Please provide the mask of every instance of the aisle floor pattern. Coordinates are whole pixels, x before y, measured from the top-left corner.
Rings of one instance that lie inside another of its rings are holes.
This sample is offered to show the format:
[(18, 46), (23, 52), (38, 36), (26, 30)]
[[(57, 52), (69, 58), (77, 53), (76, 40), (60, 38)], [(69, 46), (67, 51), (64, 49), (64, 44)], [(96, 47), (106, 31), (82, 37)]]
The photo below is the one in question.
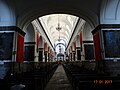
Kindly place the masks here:
[(62, 65), (59, 65), (52, 77), (48, 83), (45, 89), (46, 90), (73, 90), (71, 85), (67, 77), (63, 67)]

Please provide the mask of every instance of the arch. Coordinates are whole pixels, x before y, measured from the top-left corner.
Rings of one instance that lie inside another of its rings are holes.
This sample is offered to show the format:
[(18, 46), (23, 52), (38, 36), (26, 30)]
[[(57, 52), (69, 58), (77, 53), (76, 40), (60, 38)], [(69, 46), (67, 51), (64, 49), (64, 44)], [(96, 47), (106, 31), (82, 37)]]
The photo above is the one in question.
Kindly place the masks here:
[(56, 45), (57, 46), (61, 44), (66, 47), (65, 44), (61, 43), (57, 43), (55, 46), (56, 49)]
[[(65, 52), (65, 48), (64, 44), (60, 43), (62, 44), (59, 43), (55, 48), (55, 50), (57, 54), (60, 53), (64, 53)], [(60, 50), (61, 47), (61, 52)]]
[(42, 16), (50, 14), (61, 13), (69, 14), (77, 16), (82, 18), (88, 22), (90, 23), (90, 24), (93, 28), (97, 26), (99, 23), (98, 17), (96, 13), (91, 11), (91, 10), (88, 9), (84, 7), (85, 8), (79, 7), (80, 8), (74, 7), (74, 8), (70, 5), (68, 4), (70, 3), (65, 3), (65, 5), (63, 5), (62, 1), (59, 6), (58, 4), (57, 8), (55, 3), (55, 5), (53, 5), (49, 4), (49, 7), (44, 6), (43, 5), (42, 10), (36, 5), (37, 6), (32, 9), (31, 8), (31, 7), (26, 9), (26, 11), (25, 9), (23, 13), (22, 11), (22, 16), (19, 16), (17, 20), (18, 22), (17, 21), (17, 26), (21, 28), (25, 28), (23, 27), (25, 26), (35, 19)]
[(24, 31), (26, 34), (25, 33), (24, 44), (24, 60), (27, 61), (34, 61), (35, 49), (35, 31), (33, 25), (31, 23), (26, 27), (28, 28), (24, 29)]
[(102, 2), (100, 14), (100, 23), (103, 24), (119, 24), (120, 22), (120, 0), (103, 0)]
[(33, 25), (31, 23), (26, 27), (28, 28), (24, 29), (25, 33), (26, 33), (25, 38), (25, 42), (35, 42), (35, 31)]
[(10, 5), (7, 4), (4, 0), (0, 0), (0, 26), (15, 26), (16, 24), (16, 19), (15, 14), (13, 10), (10, 6)]
[(92, 32), (91, 34), (92, 29), (88, 22), (85, 22), (82, 33), (83, 35), (83, 41), (93, 41), (93, 37)]

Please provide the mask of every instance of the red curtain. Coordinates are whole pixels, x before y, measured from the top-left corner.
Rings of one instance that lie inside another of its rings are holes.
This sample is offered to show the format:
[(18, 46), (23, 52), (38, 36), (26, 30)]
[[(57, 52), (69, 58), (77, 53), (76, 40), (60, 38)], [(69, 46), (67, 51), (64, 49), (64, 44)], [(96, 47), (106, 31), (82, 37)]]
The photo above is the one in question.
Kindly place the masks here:
[(74, 42), (74, 47), (76, 51), (76, 39)]
[(24, 60), (24, 37), (22, 35), (18, 34), (17, 45), (17, 54), (16, 61), (19, 62), (23, 62)]
[(101, 54), (100, 43), (100, 39), (99, 32), (98, 32), (96, 33), (95, 33), (93, 37), (95, 50), (95, 59), (98, 60), (102, 60)]
[(44, 42), (44, 51), (45, 51), (47, 47), (47, 43)]

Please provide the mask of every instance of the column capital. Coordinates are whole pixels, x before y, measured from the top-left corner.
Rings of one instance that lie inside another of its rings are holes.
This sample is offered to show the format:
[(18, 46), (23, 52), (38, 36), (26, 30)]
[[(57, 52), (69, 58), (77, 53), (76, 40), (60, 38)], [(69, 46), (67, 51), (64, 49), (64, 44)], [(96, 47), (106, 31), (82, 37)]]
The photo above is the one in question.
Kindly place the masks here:
[(97, 32), (102, 30), (103, 29), (116, 28), (120, 28), (120, 24), (101, 24), (97, 26), (92, 32), (93, 35)]

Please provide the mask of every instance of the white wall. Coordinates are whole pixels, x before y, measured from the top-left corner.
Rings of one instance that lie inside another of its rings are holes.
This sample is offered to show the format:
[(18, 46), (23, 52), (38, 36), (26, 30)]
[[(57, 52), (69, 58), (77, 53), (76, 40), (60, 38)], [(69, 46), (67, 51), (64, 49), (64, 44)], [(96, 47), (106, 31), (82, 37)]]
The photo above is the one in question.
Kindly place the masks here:
[(83, 41), (93, 41), (93, 36), (91, 32), (92, 30), (91, 25), (90, 27), (89, 23), (86, 22), (83, 29), (82, 33), (83, 35), (82, 34), (83, 38)]
[(76, 38), (76, 47), (80, 47), (80, 35), (77, 35)]
[(120, 0), (103, 0), (101, 7), (100, 16), (100, 23), (103, 24), (120, 24)]
[(4, 0), (0, 0), (0, 26), (16, 26), (16, 18), (13, 10), (11, 9), (13, 8), (8, 7), (8, 5), (4, 2), (2, 1)]
[(35, 31), (32, 25), (33, 24), (29, 24), (25, 31), (26, 35), (25, 33), (25, 42), (35, 42)]

